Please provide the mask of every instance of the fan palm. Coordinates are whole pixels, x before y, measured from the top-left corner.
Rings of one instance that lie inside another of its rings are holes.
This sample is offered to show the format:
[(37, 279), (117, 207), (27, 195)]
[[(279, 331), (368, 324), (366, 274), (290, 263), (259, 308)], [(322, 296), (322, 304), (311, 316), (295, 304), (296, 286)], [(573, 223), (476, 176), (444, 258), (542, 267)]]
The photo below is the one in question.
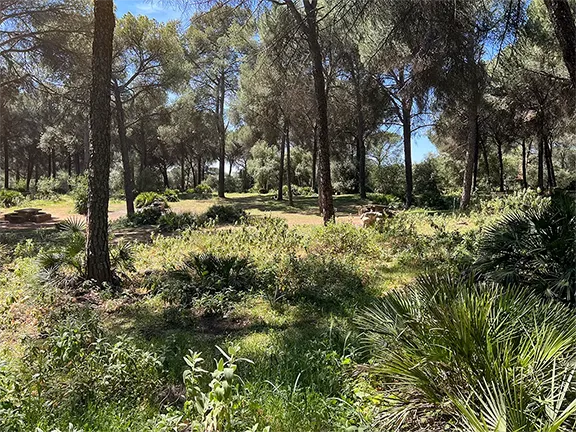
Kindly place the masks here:
[(576, 303), (576, 200), (565, 193), (554, 196), (549, 205), (540, 210), (517, 211), (508, 214), (500, 221), (487, 229), (480, 245), (478, 258), (474, 268), (482, 277), (496, 282), (530, 287), (537, 291), (571, 303)]
[[(396, 401), (407, 401), (404, 410), (430, 409), (430, 403), (447, 416), (474, 431), (551, 431), (550, 425), (574, 421), (574, 411), (572, 375), (576, 358), (576, 317), (567, 306), (520, 287), (510, 288), (491, 283), (481, 283), (444, 276), (428, 275), (406, 289), (393, 291), (359, 315), (358, 322), (377, 361), (376, 367)], [(412, 416), (399, 414), (395, 420)]]

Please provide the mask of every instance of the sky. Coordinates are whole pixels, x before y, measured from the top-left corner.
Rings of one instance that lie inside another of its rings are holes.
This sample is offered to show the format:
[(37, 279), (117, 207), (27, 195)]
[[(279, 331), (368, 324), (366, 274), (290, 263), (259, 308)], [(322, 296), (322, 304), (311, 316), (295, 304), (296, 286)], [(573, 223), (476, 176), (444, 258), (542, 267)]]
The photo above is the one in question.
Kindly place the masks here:
[[(146, 15), (151, 18), (164, 22), (171, 20), (185, 18), (186, 14), (176, 7), (168, 5), (167, 1), (161, 2), (150, 0), (115, 0), (117, 17), (120, 17), (129, 12), (135, 15)], [(417, 163), (425, 159), (428, 154), (437, 152), (435, 147), (426, 136), (426, 130), (420, 130), (413, 138), (413, 147), (412, 151), (413, 161)]]

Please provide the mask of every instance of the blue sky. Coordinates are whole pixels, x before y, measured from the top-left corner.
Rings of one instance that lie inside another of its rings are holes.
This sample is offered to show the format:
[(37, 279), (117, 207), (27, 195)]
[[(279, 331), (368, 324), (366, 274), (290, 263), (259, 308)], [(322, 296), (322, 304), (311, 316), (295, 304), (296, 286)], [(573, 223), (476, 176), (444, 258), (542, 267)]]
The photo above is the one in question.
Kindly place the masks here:
[[(187, 15), (176, 7), (167, 5), (167, 2), (161, 2), (149, 0), (115, 0), (117, 16), (120, 17), (129, 11), (134, 15), (146, 15), (159, 21), (166, 21), (183, 18)], [(421, 162), (429, 153), (437, 153), (436, 148), (429, 140), (425, 134), (425, 130), (420, 130), (418, 134), (413, 137), (413, 162)]]

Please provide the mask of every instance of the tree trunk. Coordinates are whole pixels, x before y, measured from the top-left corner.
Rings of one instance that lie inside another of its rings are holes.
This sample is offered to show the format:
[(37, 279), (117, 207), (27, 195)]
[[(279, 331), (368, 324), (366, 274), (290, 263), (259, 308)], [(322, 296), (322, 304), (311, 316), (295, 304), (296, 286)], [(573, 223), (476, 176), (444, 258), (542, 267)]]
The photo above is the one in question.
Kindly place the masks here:
[(221, 72), (218, 86), (217, 109), (217, 115), (219, 142), (220, 146), (219, 151), (219, 170), (218, 193), (219, 198), (225, 198), (225, 149), (226, 143), (224, 117), (225, 87), (225, 76), (224, 72)]
[(541, 132), (541, 136), (539, 137), (538, 150), (538, 187), (542, 192), (544, 189), (544, 138)]
[(52, 151), (50, 150), (48, 150), (48, 173), (47, 177), (50, 178), (52, 177)]
[(524, 138), (522, 141), (522, 178), (523, 188), (526, 189), (528, 188), (527, 175), (527, 157), (526, 142)]
[(51, 152), (52, 170), (52, 178), (56, 178), (57, 171), (56, 166), (56, 158), (55, 151), (52, 147)]
[(282, 202), (283, 198), (283, 194), (284, 174), (284, 166), (286, 138), (285, 130), (282, 135), (280, 149), (280, 156), (279, 175), (277, 200)]
[(8, 165), (8, 144), (6, 134), (6, 119), (4, 115), (6, 102), (0, 93), (0, 144), (3, 150), (4, 158), (4, 188), (8, 189), (9, 184)]
[(71, 175), (72, 177), (72, 157), (70, 152), (68, 152), (67, 155), (67, 168), (69, 178)]
[[(499, 188), (500, 192), (504, 192), (505, 190), (504, 179), (504, 170), (503, 157), (502, 144), (500, 140), (496, 140), (497, 146), (498, 155), (499, 173)], [(525, 153), (525, 146), (523, 142), (523, 150)], [(523, 163), (524, 165), (524, 160), (525, 154), (523, 154)]]
[(406, 183), (405, 202), (406, 208), (410, 208), (413, 204), (413, 177), (412, 154), (412, 147), (411, 143), (412, 131), (412, 98), (402, 102), (402, 115), (403, 137), (405, 168), (405, 179)]
[(478, 174), (479, 154), (480, 144), (480, 140), (478, 122), (478, 117), (476, 117), (476, 127), (475, 125), (476, 130), (475, 134), (476, 138), (475, 148), (474, 149), (475, 153), (474, 158), (474, 164), (473, 185), (473, 189), (472, 187), (473, 192), (477, 192)]
[(181, 170), (180, 175), (181, 176), (180, 181), (180, 189), (183, 193), (185, 190), (185, 160), (186, 160), (184, 152), (182, 150), (180, 165)]
[(551, 146), (549, 144), (549, 140), (544, 141), (544, 154), (547, 171), (548, 189), (552, 190), (552, 189), (556, 187), (556, 183), (554, 170), (551, 150)]
[(544, 0), (552, 23), (555, 31), (556, 37), (562, 50), (563, 58), (573, 85), (573, 89), (576, 89), (576, 29), (575, 18), (570, 6), (569, 0)]
[(328, 106), (328, 100), (325, 80), (322, 49), (319, 43), (317, 13), (317, 0), (303, 0), (305, 17), (300, 14), (293, 0), (286, 0), (286, 3), (294, 18), (300, 25), (305, 34), (311, 56), (315, 98), (317, 109), (317, 118), (319, 129), (318, 158), (319, 206), (325, 224), (334, 220), (335, 216), (333, 202), (333, 194), (331, 178)]
[(164, 187), (165, 189), (169, 189), (170, 187), (170, 183), (168, 174), (167, 167), (165, 163), (162, 163), (161, 166), (161, 171), (163, 179)]
[(490, 191), (492, 190), (491, 186), (492, 186), (489, 160), (488, 157), (488, 149), (486, 144), (486, 140), (480, 140), (480, 141), (482, 148), (483, 157), (488, 185)]
[(317, 181), (317, 165), (318, 143), (318, 130), (317, 123), (315, 123), (314, 126), (313, 148), (312, 153), (312, 190), (316, 193), (318, 192)]
[(287, 178), (288, 194), (289, 206), (293, 206), (292, 182), (292, 176), (291, 172), (292, 170), (291, 166), (290, 145), (290, 127), (287, 121), (285, 128), (285, 140), (286, 146)]
[(471, 198), (473, 183), (473, 178), (476, 165), (477, 151), (477, 146), (478, 142), (477, 137), (478, 101), (477, 89), (474, 89), (472, 97), (469, 102), (468, 113), (468, 146), (466, 154), (466, 163), (463, 181), (463, 189), (460, 206), (460, 210), (464, 210), (469, 206)]
[(113, 83), (113, 88), (115, 99), (116, 115), (116, 119), (118, 130), (119, 144), (123, 169), (124, 190), (126, 202), (127, 215), (130, 216), (134, 214), (134, 182), (133, 178), (127, 139), (125, 120), (125, 114), (120, 89), (117, 83)]
[(201, 184), (203, 180), (203, 167), (202, 160), (201, 156), (199, 156), (197, 162), (197, 167), (198, 171), (197, 176), (197, 180), (198, 184)]
[(351, 74), (354, 85), (356, 104), (356, 122), (357, 120), (356, 141), (357, 146), (356, 153), (357, 159), (356, 163), (358, 168), (358, 186), (359, 194), (361, 199), (366, 199), (366, 150), (364, 137), (365, 135), (365, 121), (363, 109), (363, 100), (361, 88), (361, 79), (358, 71), (355, 70), (354, 62), (351, 60)]
[(111, 111), (110, 102), (111, 96), (110, 89), (112, 65), (112, 49), (115, 21), (113, 0), (99, 0), (94, 3), (94, 29), (92, 59), (92, 75), (90, 109), (90, 155), (88, 181), (88, 206), (86, 256), (86, 277), (99, 283), (112, 282), (113, 278), (110, 261), (108, 239), (108, 212), (109, 190), (110, 152), (110, 133)]
[(90, 119), (88, 115), (85, 122), (83, 135), (84, 155), (82, 171), (87, 171), (89, 163), (90, 155)]
[(4, 159), (4, 188), (7, 189), (9, 188), (9, 149), (8, 140), (5, 134), (1, 134), (0, 137), (2, 140)]
[(27, 166), (26, 179), (26, 192), (30, 192), (30, 185), (33, 174), (34, 168), (34, 159), (33, 157), (29, 157)]

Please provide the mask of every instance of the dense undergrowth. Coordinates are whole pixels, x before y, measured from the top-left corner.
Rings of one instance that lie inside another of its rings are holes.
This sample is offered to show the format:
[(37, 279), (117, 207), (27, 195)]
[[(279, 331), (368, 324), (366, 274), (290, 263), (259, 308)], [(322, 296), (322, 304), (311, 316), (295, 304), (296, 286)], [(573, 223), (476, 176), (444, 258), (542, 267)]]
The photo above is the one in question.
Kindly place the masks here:
[[(240, 431), (340, 431), (405, 430), (538, 431), (567, 430), (573, 420), (575, 388), (572, 383), (575, 329), (570, 307), (546, 296), (546, 290), (525, 280), (524, 273), (516, 274), (511, 288), (495, 278), (502, 268), (488, 268), (487, 244), (516, 214), (547, 219), (550, 214), (573, 230), (574, 216), (560, 217), (548, 200), (538, 200), (532, 207), (526, 197), (515, 197), (508, 202), (493, 202), (467, 215), (403, 212), (370, 230), (348, 224), (290, 227), (281, 218), (240, 216), (234, 225), (181, 225), (168, 237), (159, 223), (149, 242), (131, 244), (114, 239), (120, 287), (97, 288), (82, 280), (82, 228), (71, 223), (63, 229), (29, 235), (2, 234), (3, 255), (0, 264), (0, 430), (13, 431)], [(501, 223), (491, 213), (494, 206), (507, 218)], [(516, 245), (535, 230), (516, 233)], [(230, 209), (215, 208), (219, 215), (234, 214)]]

